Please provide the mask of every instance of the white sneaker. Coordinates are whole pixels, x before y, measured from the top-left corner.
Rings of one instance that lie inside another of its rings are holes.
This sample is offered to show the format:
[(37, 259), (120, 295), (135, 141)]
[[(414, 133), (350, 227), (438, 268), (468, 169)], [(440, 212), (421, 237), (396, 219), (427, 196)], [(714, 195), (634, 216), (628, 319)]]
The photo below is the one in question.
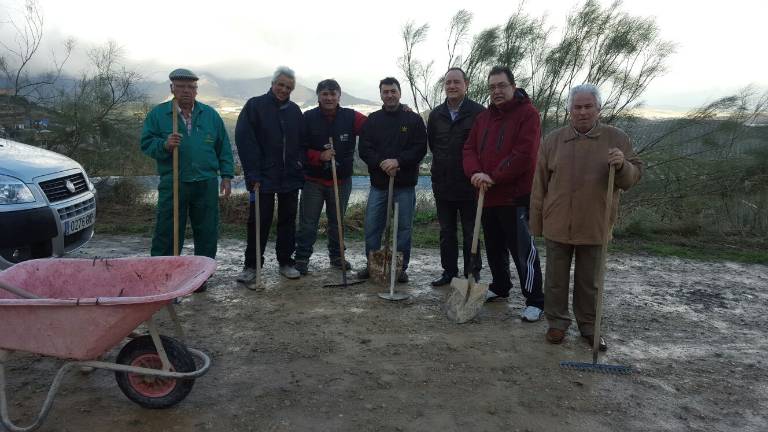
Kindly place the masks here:
[(544, 311), (534, 306), (526, 306), (523, 310), (521, 314), (521, 320), (528, 322), (534, 322), (538, 321), (542, 318)]
[(247, 284), (255, 280), (256, 274), (256, 272), (254, 268), (244, 268), (242, 272), (237, 276), (237, 282), (239, 282)]
[(299, 272), (294, 266), (290, 265), (283, 265), (285, 266), (280, 266), (279, 270), (280, 274), (289, 279), (299, 279), (301, 275), (300, 274)]

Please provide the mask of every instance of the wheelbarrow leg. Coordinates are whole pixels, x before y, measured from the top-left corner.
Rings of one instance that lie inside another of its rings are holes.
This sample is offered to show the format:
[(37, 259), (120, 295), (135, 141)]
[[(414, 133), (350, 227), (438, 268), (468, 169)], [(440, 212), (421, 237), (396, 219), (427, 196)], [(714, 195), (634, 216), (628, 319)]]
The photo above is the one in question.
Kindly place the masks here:
[(168, 372), (171, 368), (171, 364), (167, 356), (166, 352), (164, 348), (158, 331), (153, 319), (151, 318), (145, 322), (149, 330), (150, 335), (153, 341), (158, 354), (161, 360), (163, 368), (162, 370)]
[(168, 312), (174, 325), (174, 329), (176, 334), (176, 338), (183, 343), (186, 344), (185, 335), (182, 327), (181, 326), (180, 321), (176, 312), (173, 303), (168, 303), (167, 308)]
[(5, 429), (12, 432), (30, 432), (39, 428), (49, 413), (52, 407), (54, 399), (65, 373), (72, 367), (79, 363), (73, 362), (65, 363), (59, 370), (55, 376), (39, 415), (31, 425), (24, 427), (17, 426), (11, 422), (8, 411), (6, 395), (5, 364), (8, 358), (9, 352), (5, 350), (0, 349), (0, 421)]

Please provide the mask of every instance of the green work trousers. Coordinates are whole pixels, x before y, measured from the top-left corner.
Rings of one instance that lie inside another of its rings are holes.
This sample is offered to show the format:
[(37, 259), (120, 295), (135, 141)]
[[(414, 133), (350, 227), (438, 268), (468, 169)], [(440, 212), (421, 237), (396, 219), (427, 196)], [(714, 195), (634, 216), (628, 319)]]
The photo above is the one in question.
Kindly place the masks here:
[[(217, 243), (219, 224), (218, 193), (219, 189), (218, 177), (199, 181), (179, 183), (179, 248), (180, 252), (183, 245), (187, 218), (189, 217), (192, 229), (194, 241), (194, 254), (215, 258), (217, 250)], [(173, 254), (173, 183), (172, 176), (162, 176), (158, 188), (158, 199), (156, 223), (154, 235), (152, 241), (151, 256), (167, 256)]]
[(545, 294), (544, 312), (550, 327), (565, 330), (569, 327), (571, 322), (568, 307), (571, 263), (575, 254), (573, 301), (573, 309), (577, 324), (582, 335), (592, 335), (594, 331), (594, 325), (596, 313), (596, 296), (598, 284), (602, 282), (597, 280), (601, 263), (601, 245), (575, 245), (546, 240), (546, 247)]

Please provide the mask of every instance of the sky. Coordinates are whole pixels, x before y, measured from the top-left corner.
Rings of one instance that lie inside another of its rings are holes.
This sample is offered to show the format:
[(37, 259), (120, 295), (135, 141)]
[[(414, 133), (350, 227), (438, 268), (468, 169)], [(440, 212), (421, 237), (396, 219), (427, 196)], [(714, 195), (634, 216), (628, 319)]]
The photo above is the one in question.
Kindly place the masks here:
[[(126, 61), (150, 80), (164, 80), (174, 67), (186, 67), (228, 78), (252, 78), (270, 75), (277, 65), (287, 65), (295, 70), (300, 83), (312, 87), (321, 79), (335, 77), (351, 95), (378, 101), (378, 81), (385, 76), (403, 77), (396, 64), (402, 52), (401, 28), (409, 19), (417, 24), (430, 23), (428, 41), (417, 49), (416, 55), (423, 60), (434, 60), (436, 70), (447, 68), (446, 42), (449, 19), (461, 8), (469, 9), (474, 16), (470, 34), (503, 23), (517, 8), (517, 2), (473, 2), (446, 0), (438, 2), (391, 0), (387, 2), (345, 1), (201, 1), (171, 2), (140, 0), (121, 2), (82, 0), (38, 0), (45, 18), (45, 55), (69, 36), (77, 41), (77, 51), (68, 65), (70, 73), (84, 66), (86, 49), (114, 39), (123, 49)], [(764, 55), (765, 21), (768, 16), (768, 0), (734, 0), (714, 3), (688, 0), (625, 0), (621, 8), (634, 15), (655, 17), (663, 38), (676, 44), (677, 52), (668, 61), (668, 73), (651, 84), (643, 98), (647, 106), (685, 108), (700, 105), (750, 84), (768, 89), (768, 56)], [(527, 1), (523, 8), (533, 16), (547, 15), (548, 25), (562, 28), (566, 14), (582, 2), (563, 0)], [(23, 0), (0, 0), (0, 38), (9, 41), (8, 16), (19, 13)], [(255, 96), (267, 89), (254, 89)], [(404, 101), (411, 96), (404, 91)]]

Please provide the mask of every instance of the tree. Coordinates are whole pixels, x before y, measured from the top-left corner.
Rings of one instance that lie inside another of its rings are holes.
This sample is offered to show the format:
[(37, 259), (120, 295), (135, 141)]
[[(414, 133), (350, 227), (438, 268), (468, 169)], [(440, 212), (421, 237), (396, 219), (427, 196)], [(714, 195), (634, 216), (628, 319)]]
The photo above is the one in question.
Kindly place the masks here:
[[(554, 28), (547, 26), (545, 17), (533, 17), (525, 13), (522, 3), (504, 24), (483, 30), (474, 37), (466, 55), (456, 55), (457, 48), (468, 32), (472, 14), (462, 10), (452, 18), (448, 43), (449, 66), (458, 65), (464, 69), (470, 80), (469, 96), (481, 103), (489, 101), (485, 84), (487, 71), (494, 65), (508, 66), (515, 75), (518, 86), (525, 87), (541, 113), (543, 125), (547, 129), (564, 124), (568, 117), (565, 105), (569, 89), (578, 83), (589, 82), (600, 87), (604, 95), (603, 114), (605, 122), (613, 122), (638, 104), (643, 93), (649, 84), (663, 73), (666, 59), (675, 51), (672, 43), (660, 39), (658, 27), (652, 18), (633, 17), (621, 10), (621, 2), (617, 1), (604, 9), (596, 0), (587, 0), (582, 6), (569, 14), (556, 41)], [(428, 27), (415, 38), (406, 43), (406, 54), (401, 61), (401, 69), (422, 72), (405, 74), (416, 99), (431, 107), (428, 97), (435, 88), (424, 86), (432, 81), (424, 77), (424, 63), (413, 55), (413, 46), (424, 41)], [(412, 22), (405, 26), (411, 29), (416, 28)]]
[(92, 170), (102, 170), (117, 167), (123, 164), (114, 164), (134, 152), (141, 123), (132, 113), (146, 104), (145, 94), (137, 87), (142, 78), (137, 72), (127, 69), (122, 63), (122, 49), (113, 41), (109, 41), (105, 45), (89, 50), (88, 55), (90, 65), (70, 87), (60, 91), (54, 108), (58, 115), (54, 138), (57, 145), (57, 150), (71, 156), (76, 154), (91, 153), (88, 157)]
[(25, 0), (24, 11), (21, 20), (9, 16), (8, 24), (13, 28), (14, 34), (12, 40), (0, 41), (0, 46), (3, 50), (0, 54), (0, 72), (13, 97), (20, 97), (37, 102), (44, 100), (51, 96), (49, 89), (61, 76), (62, 69), (69, 57), (74, 46), (74, 39), (67, 39), (64, 43), (64, 56), (62, 60), (58, 60), (56, 54), (52, 53), (50, 69), (32, 74), (30, 70), (30, 63), (38, 53), (43, 38), (44, 18), (36, 0)]

